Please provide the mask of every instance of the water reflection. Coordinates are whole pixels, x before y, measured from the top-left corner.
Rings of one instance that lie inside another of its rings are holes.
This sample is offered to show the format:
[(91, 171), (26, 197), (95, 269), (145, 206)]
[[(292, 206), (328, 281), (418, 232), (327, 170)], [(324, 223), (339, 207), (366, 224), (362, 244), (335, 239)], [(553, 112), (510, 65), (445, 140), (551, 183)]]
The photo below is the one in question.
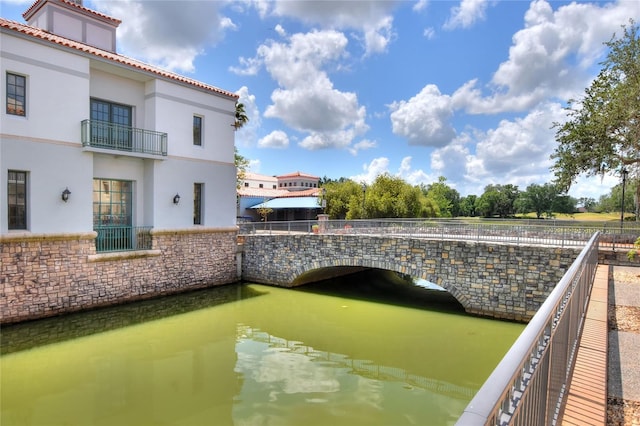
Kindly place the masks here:
[(98, 425), (293, 425), (442, 425), (454, 423), (462, 410), (522, 329), (522, 325), (475, 318), (460, 313), (458, 305), (442, 303), (447, 292), (433, 292), (369, 275), (359, 275), (291, 290), (257, 285), (235, 285), (6, 327), (2, 331), (0, 422), (3, 426), (65, 424)]

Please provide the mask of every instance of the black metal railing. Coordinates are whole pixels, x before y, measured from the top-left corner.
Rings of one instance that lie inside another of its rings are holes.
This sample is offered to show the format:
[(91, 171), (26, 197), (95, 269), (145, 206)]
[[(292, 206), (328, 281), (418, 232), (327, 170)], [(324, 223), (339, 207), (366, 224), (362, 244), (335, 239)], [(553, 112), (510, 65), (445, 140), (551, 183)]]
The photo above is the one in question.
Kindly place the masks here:
[(83, 146), (129, 152), (163, 156), (167, 156), (168, 135), (165, 133), (125, 126), (104, 121), (92, 120), (83, 120), (81, 123), (81, 138)]
[(152, 248), (151, 226), (95, 226), (93, 230), (97, 232), (96, 243), (96, 252), (130, 251), (137, 250), (148, 250)]

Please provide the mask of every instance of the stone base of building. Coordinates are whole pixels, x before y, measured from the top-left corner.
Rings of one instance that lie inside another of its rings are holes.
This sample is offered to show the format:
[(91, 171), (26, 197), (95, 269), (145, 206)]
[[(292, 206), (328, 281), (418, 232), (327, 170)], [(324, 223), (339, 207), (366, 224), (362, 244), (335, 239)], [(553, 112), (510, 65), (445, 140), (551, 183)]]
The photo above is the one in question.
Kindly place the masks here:
[(40, 318), (196, 289), (232, 283), (239, 280), (236, 256), (237, 228), (196, 228), (184, 230), (152, 230), (153, 245), (151, 250), (107, 253), (96, 253), (95, 246), (96, 232), (80, 234), (46, 234), (14, 233), (0, 236), (0, 323), (5, 324)]

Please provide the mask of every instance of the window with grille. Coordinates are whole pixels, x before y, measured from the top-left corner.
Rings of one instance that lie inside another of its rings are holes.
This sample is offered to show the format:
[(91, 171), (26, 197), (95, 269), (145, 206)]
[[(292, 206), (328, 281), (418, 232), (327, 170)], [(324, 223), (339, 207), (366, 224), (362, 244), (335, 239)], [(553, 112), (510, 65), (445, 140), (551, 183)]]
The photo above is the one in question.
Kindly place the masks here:
[(26, 116), (26, 77), (21, 75), (10, 73), (6, 73), (6, 113), (9, 114), (21, 116)]
[(8, 170), (8, 177), (7, 189), (8, 199), (8, 229), (11, 230), (27, 230), (27, 172), (23, 171), (18, 171)]

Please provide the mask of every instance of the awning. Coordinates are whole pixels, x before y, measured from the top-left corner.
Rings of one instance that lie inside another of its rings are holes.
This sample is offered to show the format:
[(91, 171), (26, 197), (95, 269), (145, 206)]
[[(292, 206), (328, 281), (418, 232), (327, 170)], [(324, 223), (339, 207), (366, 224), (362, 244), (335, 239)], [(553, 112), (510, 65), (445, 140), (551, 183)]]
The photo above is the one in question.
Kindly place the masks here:
[(321, 207), (318, 203), (318, 197), (284, 197), (282, 198), (275, 198), (265, 202), (257, 204), (249, 208), (252, 209), (266, 208), (277, 209), (320, 209)]

